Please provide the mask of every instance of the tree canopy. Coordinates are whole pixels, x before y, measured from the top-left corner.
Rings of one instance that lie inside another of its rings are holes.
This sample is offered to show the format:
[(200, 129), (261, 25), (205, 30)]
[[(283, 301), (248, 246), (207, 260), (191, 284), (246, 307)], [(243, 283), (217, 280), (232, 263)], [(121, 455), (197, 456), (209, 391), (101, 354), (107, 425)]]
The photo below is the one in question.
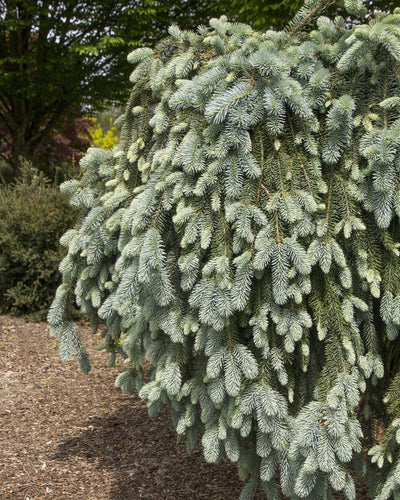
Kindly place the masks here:
[(85, 1), (60, 0), (30, 1), (0, 0), (0, 154), (17, 168), (20, 155), (36, 162), (48, 148), (43, 147), (48, 137), (55, 134), (64, 122), (81, 115), (83, 110), (104, 108), (110, 102), (120, 102), (128, 95), (125, 82), (130, 69), (126, 60), (127, 53), (134, 47), (146, 43), (150, 44), (167, 34), (168, 27), (172, 20), (186, 26), (195, 17), (204, 20), (205, 12), (191, 0), (179, 5), (170, 1), (160, 2), (145, 0), (122, 2), (117, 0)]

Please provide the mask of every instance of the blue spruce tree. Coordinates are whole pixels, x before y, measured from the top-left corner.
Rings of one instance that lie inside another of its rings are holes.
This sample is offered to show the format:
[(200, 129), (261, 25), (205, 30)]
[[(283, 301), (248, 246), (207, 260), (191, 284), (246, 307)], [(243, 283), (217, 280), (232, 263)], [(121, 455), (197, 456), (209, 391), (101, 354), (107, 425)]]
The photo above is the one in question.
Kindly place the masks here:
[[(142, 48), (130, 53), (132, 92), (124, 114), (121, 145), (112, 152), (91, 148), (82, 162), (83, 178), (64, 183), (62, 189), (83, 212), (78, 224), (61, 238), (69, 253), (61, 263), (63, 278), (49, 315), (52, 335), (60, 338), (61, 357), (68, 360), (75, 353), (85, 371), (90, 366), (69, 311), (75, 302), (97, 331), (100, 325), (107, 349), (126, 358), (127, 369), (115, 382), (125, 392), (139, 391), (153, 416), (168, 405), (178, 435), (185, 438), (189, 452), (201, 441), (206, 461), (215, 462), (227, 457), (236, 464), (245, 485), (240, 498), (249, 500), (260, 486), (269, 499), (331, 499), (340, 490), (347, 500), (355, 500), (355, 477), (370, 477), (370, 499), (400, 498), (400, 373), (396, 347), (400, 326), (400, 9), (391, 14), (378, 13), (365, 24), (352, 24), (350, 18), (327, 18), (322, 11), (331, 1), (308, 0), (285, 31), (258, 33), (246, 25), (215, 19), (195, 32), (171, 28), (169, 37), (154, 49)], [(364, 16), (362, 0), (345, 0), (348, 15)], [(144, 377), (144, 362), (150, 362), (149, 380)]]

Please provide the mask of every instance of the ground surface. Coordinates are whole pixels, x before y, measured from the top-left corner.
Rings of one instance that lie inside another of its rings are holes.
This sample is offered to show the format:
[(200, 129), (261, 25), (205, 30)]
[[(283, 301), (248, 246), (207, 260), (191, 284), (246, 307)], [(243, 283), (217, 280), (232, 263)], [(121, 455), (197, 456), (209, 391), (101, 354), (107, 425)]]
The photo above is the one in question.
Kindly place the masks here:
[[(213, 465), (205, 463), (201, 449), (188, 456), (185, 444), (176, 445), (176, 433), (171, 424), (168, 410), (155, 419), (148, 416), (146, 404), (135, 395), (122, 394), (114, 385), (114, 380), (123, 367), (107, 368), (108, 354), (96, 349), (102, 340), (91, 334), (85, 325), (81, 325), (82, 334), (91, 360), (92, 370), (87, 376), (82, 373), (75, 362), (60, 362), (56, 341), (50, 338), (47, 324), (29, 324), (18, 318), (0, 316), (0, 500), (40, 500), (44, 499), (93, 500), (237, 500), (243, 485), (238, 478), (235, 465), (228, 463)], [(356, 500), (368, 500), (368, 495), (364, 486), (358, 484)], [(266, 499), (260, 492), (256, 499)]]
[(90, 355), (92, 370), (87, 376), (80, 372), (75, 362), (60, 362), (56, 342), (49, 337), (47, 324), (29, 324), (20, 319), (2, 316), (0, 320), (0, 499), (25, 500), (54, 499), (83, 500), (126, 500), (147, 499), (170, 500), (197, 499), (234, 500), (238, 498), (242, 485), (238, 478), (235, 466), (228, 463), (213, 465), (205, 463), (200, 448), (189, 457), (184, 444), (178, 445), (168, 412), (152, 419), (148, 416), (146, 405), (138, 397), (122, 394), (114, 385), (115, 377), (124, 367), (107, 368), (108, 356), (102, 351), (97, 351), (99, 339), (91, 335), (86, 327), (82, 327), (84, 339)]

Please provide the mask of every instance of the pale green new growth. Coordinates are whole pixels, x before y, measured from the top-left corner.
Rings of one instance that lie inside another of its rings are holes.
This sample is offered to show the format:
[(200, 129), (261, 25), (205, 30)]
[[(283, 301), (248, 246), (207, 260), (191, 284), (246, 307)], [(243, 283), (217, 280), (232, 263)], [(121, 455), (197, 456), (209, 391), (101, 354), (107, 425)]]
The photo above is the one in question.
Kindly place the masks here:
[[(355, 479), (370, 479), (370, 498), (386, 500), (400, 496), (400, 372), (396, 348), (400, 325), (400, 9), (352, 27), (349, 19), (324, 17), (321, 12), (331, 1), (309, 0), (284, 32), (255, 33), (248, 26), (215, 19), (194, 33), (171, 27), (170, 36), (153, 50), (140, 48), (131, 54), (133, 87), (123, 120), (121, 144), (114, 152), (91, 149), (82, 161), (83, 178), (64, 183), (62, 188), (83, 211), (78, 224), (61, 238), (69, 253), (60, 265), (64, 278), (49, 314), (53, 335), (58, 336), (63, 360), (75, 353), (85, 369), (89, 367), (69, 312), (75, 303), (90, 320), (94, 331), (101, 328), (105, 349), (126, 357), (127, 369), (115, 382), (125, 392), (139, 391), (153, 416), (168, 405), (179, 437), (185, 436), (189, 452), (201, 441), (206, 461), (215, 462), (227, 457), (237, 464), (240, 477), (247, 481), (240, 498), (251, 499), (259, 486), (270, 499), (331, 499), (338, 490), (349, 500), (356, 499)], [(344, 1), (349, 14), (363, 16), (362, 0)], [(387, 426), (382, 441), (377, 443), (376, 423)]]

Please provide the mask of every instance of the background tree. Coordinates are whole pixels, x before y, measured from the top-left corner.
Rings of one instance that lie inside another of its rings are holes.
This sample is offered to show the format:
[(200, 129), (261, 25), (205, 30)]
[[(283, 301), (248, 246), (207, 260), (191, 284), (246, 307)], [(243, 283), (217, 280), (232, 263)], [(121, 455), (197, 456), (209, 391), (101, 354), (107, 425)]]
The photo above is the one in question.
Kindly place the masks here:
[(20, 155), (38, 164), (45, 160), (49, 148), (45, 146), (47, 140), (58, 133), (59, 128), (91, 109), (99, 110), (114, 102), (121, 102), (127, 95), (125, 82), (130, 70), (125, 56), (132, 47), (140, 45), (145, 42), (150, 44), (167, 34), (167, 30), (172, 18), (185, 27), (195, 15), (200, 23), (205, 13), (190, 0), (181, 4), (148, 0), (125, 2), (106, 0), (92, 2), (80, 1), (28, 1), (0, 0), (0, 153), (14, 168), (18, 168)]

